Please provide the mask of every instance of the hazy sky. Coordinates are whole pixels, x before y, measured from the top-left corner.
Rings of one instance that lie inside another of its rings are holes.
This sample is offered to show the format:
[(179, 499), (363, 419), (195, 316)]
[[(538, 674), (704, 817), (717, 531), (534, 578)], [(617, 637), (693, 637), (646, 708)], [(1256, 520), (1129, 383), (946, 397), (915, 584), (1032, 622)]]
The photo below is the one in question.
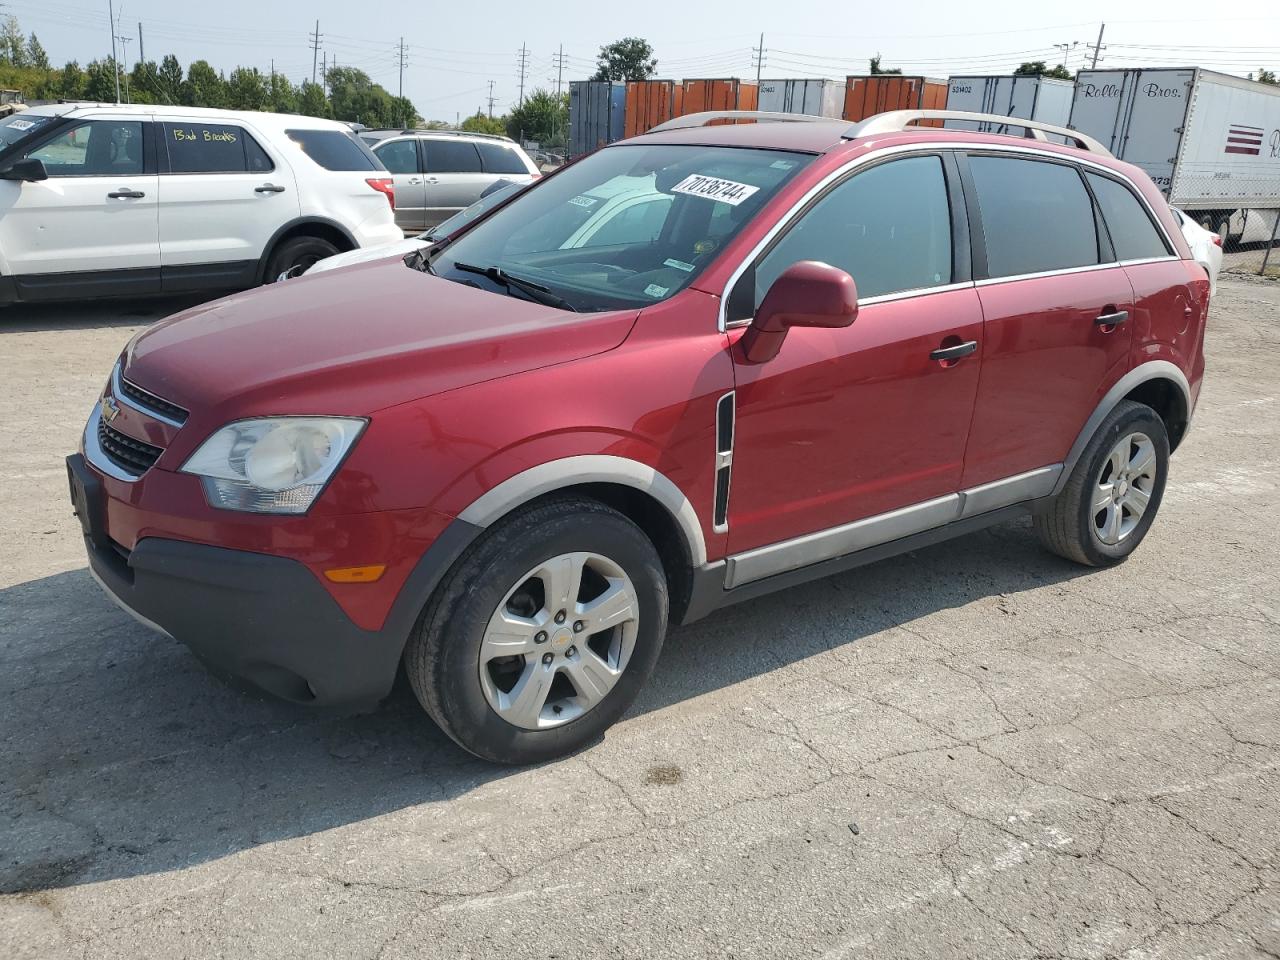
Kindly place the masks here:
[[(1104, 18), (1107, 22), (1101, 66), (1196, 65), (1244, 75), (1261, 65), (1280, 70), (1280, 5), (1273, 0), (1240, 0), (1230, 5), (1194, 0), (1134, 3), (1094, 0), (1057, 4), (1009, 0), (980, 3), (923, 0), (854, 4), (832, 0), (648, 0), (626, 3), (579, 0), (540, 3), (497, 0), (475, 3), (264, 0), (116, 0), (120, 35), (132, 38), (120, 58), (130, 64), (139, 57), (138, 21), (149, 60), (174, 52), (184, 64), (202, 57), (225, 71), (237, 65), (277, 68), (296, 81), (311, 77), (310, 32), (319, 18), (323, 52), (341, 64), (362, 68), (394, 93), (397, 85), (397, 43), (402, 35), (408, 52), (403, 89), (426, 118), (451, 120), (484, 104), (492, 79), (499, 113), (517, 99), (520, 44), (529, 45), (527, 89), (555, 84), (554, 56), (563, 43), (566, 81), (588, 76), (600, 45), (633, 34), (653, 44), (663, 78), (755, 76), (751, 50), (765, 33), (765, 77), (836, 77), (865, 71), (867, 58), (880, 51), (885, 65), (934, 76), (1008, 72), (1023, 60), (1061, 61), (1054, 44), (1079, 43), (1069, 54), (1069, 67), (1079, 67)], [(36, 31), (55, 64), (77, 58), (81, 63), (110, 54), (107, 0), (2, 0), (0, 12), (17, 16), (25, 32)]]

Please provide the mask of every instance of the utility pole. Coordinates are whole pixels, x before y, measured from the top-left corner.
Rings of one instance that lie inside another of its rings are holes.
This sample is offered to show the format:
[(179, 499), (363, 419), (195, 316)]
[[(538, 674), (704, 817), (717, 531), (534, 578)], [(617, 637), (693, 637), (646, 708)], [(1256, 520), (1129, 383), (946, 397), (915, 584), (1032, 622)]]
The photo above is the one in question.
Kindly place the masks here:
[[(398, 62), (399, 70), (398, 97), (403, 107), (403, 76), (406, 59), (405, 49), (403, 36), (401, 36), (399, 41)], [(408, 118), (402, 115), (402, 127), (408, 125)]]
[(527, 45), (522, 43), (519, 62), (519, 105), (523, 106), (524, 96), (524, 87), (527, 74), (527, 64), (528, 60)]
[[(118, 39), (121, 45), (122, 51), (122, 58), (127, 63), (127, 45), (133, 38), (121, 36)], [(130, 104), (131, 100), (129, 86), (129, 74), (126, 70), (124, 73), (125, 89), (125, 102)]]
[(1079, 41), (1074, 41), (1069, 43), (1053, 44), (1054, 47), (1062, 51), (1062, 59), (1061, 64), (1065, 70), (1068, 68), (1068, 64), (1070, 53), (1075, 47), (1079, 45)]
[(763, 32), (760, 36), (760, 42), (758, 47), (753, 49), (753, 58), (757, 73), (756, 76), (757, 87), (760, 82), (762, 66), (764, 65), (765, 58), (764, 37)]
[(493, 119), (493, 110), (495, 99), (493, 92), (495, 81), (491, 80), (488, 83), (489, 90), (488, 101), (488, 115), (489, 119)]
[(1105, 22), (1100, 25), (1097, 43), (1092, 48), (1092, 58), (1091, 69), (1096, 69), (1101, 51), (1106, 48), (1102, 44), (1105, 28)]
[(329, 70), (326, 51), (321, 56), (321, 80), (323, 91), (327, 98), (329, 94), (328, 79)]
[(113, 6), (113, 0), (108, 0), (109, 8), (109, 23), (111, 34), (111, 57), (113, 69), (115, 76), (115, 82), (116, 104), (121, 102), (120, 93), (119, 66), (116, 53), (116, 24)]
[(309, 41), (313, 48), (313, 70), (312, 83), (315, 84), (316, 80), (316, 71), (318, 54), (322, 37), (319, 28), (319, 21), (317, 18), (314, 33), (309, 35)]
[(146, 63), (143, 38), (143, 24), (139, 21), (137, 25), (138, 29), (139, 55), (139, 63)]
[(553, 140), (559, 144), (559, 128), (558, 124), (562, 100), (562, 78), (565, 59), (563, 52), (563, 44), (561, 44), (558, 52), (555, 57), (557, 69), (556, 88), (556, 110), (553, 116), (555, 118), (553, 122)]

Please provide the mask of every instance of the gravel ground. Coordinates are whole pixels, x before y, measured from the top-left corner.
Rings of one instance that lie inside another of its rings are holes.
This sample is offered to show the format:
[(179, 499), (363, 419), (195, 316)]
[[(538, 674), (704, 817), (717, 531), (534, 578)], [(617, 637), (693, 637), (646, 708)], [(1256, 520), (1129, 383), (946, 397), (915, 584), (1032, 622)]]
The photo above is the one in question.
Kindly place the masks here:
[(1123, 568), (1092, 573), (1040, 552), (1025, 522), (1008, 525), (731, 609), (673, 635), (647, 692), (602, 744), (574, 758), (532, 769), (498, 769), (466, 757), (430, 724), (403, 688), (376, 714), (347, 719), (254, 700), (220, 685), (179, 645), (148, 633), (111, 605), (88, 578), (61, 466), (122, 342), (173, 304), (48, 310), (0, 318), (0, 740), (0, 958), (589, 957), (1280, 957), (1280, 283), (1223, 280), (1208, 334), (1209, 373), (1191, 435), (1177, 455), (1161, 515), (1146, 543)]

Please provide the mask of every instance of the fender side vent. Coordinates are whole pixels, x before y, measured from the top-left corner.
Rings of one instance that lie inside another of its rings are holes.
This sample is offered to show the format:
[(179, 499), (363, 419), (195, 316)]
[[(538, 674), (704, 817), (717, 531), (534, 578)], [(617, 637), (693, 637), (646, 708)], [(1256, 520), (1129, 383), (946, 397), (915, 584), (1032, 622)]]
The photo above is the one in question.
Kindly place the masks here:
[(727, 528), (727, 514), (730, 489), (735, 423), (735, 392), (729, 392), (719, 399), (716, 410), (716, 437), (715, 482), (713, 517), (713, 531), (724, 532)]

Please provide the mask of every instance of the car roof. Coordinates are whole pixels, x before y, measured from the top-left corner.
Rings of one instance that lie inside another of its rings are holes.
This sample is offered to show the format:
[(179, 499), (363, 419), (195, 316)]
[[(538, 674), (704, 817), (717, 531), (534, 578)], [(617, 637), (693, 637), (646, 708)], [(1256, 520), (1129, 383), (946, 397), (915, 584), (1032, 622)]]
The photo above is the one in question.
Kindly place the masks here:
[(270, 130), (310, 129), (317, 130), (336, 130), (348, 133), (353, 132), (347, 123), (303, 115), (275, 113), (260, 111), (242, 111), (170, 105), (118, 104), (95, 102), (68, 102), (34, 107), (25, 112), (39, 115), (72, 116), (101, 111), (149, 116), (160, 116), (224, 122), (249, 122), (258, 127)]
[(417, 129), (375, 129), (358, 131), (360, 136), (367, 139), (374, 138), (380, 141), (400, 137), (429, 138), (444, 139), (442, 138), (490, 141), (502, 143), (514, 146), (516, 142), (507, 136), (468, 131)]

